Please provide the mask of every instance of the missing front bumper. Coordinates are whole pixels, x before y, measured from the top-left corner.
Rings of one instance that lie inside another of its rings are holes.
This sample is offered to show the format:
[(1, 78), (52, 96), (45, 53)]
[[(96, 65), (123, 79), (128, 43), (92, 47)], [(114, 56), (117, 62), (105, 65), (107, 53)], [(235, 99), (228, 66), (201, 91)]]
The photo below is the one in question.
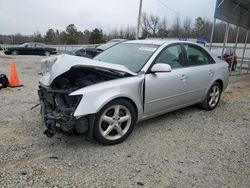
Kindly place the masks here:
[(70, 91), (60, 90), (54, 90), (46, 88), (40, 86), (38, 93), (41, 105), (41, 110), (42, 122), (45, 127), (44, 133), (49, 137), (51, 137), (57, 133), (57, 132), (71, 134), (75, 133), (82, 134), (88, 131), (89, 126), (89, 122), (86, 116), (78, 118), (74, 117), (74, 112), (78, 105), (82, 97), (83, 96), (69, 96)]

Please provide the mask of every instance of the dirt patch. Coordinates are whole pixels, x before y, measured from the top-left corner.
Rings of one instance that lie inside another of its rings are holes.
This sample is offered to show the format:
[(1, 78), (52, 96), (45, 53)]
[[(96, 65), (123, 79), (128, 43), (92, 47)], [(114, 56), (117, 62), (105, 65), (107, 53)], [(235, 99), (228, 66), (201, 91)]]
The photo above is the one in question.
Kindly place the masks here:
[[(24, 87), (0, 90), (1, 109), (0, 116), (0, 187), (135, 187), (250, 187), (250, 108), (250, 75), (230, 77), (230, 84), (223, 96), (220, 105), (213, 111), (204, 111), (195, 106), (176, 111), (141, 123), (137, 126), (132, 134), (124, 143), (108, 147), (100, 145), (83, 137), (69, 137), (59, 134), (49, 140), (42, 132), (39, 112), (39, 108), (29, 110), (38, 103), (37, 91), (38, 73), (40, 69), (40, 60), (44, 57), (36, 56), (9, 56), (16, 60), (19, 76)], [(9, 74), (9, 64), (10, 58), (2, 55), (0, 59), (0, 72)]]

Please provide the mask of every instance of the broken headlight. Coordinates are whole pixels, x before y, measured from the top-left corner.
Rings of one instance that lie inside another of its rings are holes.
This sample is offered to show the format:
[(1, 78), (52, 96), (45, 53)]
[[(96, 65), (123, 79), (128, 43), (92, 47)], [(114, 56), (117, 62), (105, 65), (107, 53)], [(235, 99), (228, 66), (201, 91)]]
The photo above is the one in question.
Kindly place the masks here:
[(55, 64), (58, 58), (56, 57), (50, 57), (48, 58), (42, 59), (41, 62), (41, 70), (40, 74), (43, 75), (48, 72), (50, 72), (53, 65), (54, 64)]

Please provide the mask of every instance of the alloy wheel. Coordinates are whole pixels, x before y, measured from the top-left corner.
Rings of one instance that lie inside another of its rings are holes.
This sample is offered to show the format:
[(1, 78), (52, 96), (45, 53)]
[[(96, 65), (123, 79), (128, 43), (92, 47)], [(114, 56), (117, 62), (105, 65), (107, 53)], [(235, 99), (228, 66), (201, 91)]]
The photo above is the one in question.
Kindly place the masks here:
[(130, 112), (127, 107), (126, 107), (122, 105), (114, 105), (110, 107), (102, 113), (99, 123), (99, 130), (101, 134), (105, 139), (110, 140), (115, 140), (119, 139), (125, 135), (128, 131), (131, 125), (132, 119), (131, 113)]
[(210, 108), (212, 108), (216, 106), (219, 100), (220, 96), (220, 89), (218, 85), (214, 85), (211, 89), (209, 94), (209, 98), (208, 102), (209, 100), (208, 104)]

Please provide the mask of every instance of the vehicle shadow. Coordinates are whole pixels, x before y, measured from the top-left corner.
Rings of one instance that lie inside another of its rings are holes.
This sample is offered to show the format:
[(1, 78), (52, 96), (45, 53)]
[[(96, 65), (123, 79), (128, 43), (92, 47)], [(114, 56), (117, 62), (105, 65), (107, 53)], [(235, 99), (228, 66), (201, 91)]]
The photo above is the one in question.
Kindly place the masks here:
[[(130, 137), (122, 143), (117, 145), (127, 144), (125, 143), (133, 144), (130, 142), (132, 142), (139, 138), (140, 134), (143, 132), (150, 132), (150, 129), (156, 130), (160, 130), (164, 131), (166, 129), (174, 128), (174, 127), (171, 122), (177, 119), (185, 121), (185, 117), (186, 119), (194, 113), (205, 113), (207, 112), (198, 107), (198, 105), (194, 105), (189, 107), (188, 107), (171, 112), (140, 122), (136, 125)], [(82, 148), (80, 147), (95, 148), (104, 147), (104, 146), (100, 144), (93, 139), (90, 139), (85, 136), (81, 135), (76, 136), (74, 135), (67, 135), (59, 134), (54, 137), (56, 138), (51, 140), (56, 140), (60, 142), (63, 142), (65, 147), (72, 145), (77, 148), (78, 147)], [(111, 146), (105, 146), (106, 147), (113, 147)]]

